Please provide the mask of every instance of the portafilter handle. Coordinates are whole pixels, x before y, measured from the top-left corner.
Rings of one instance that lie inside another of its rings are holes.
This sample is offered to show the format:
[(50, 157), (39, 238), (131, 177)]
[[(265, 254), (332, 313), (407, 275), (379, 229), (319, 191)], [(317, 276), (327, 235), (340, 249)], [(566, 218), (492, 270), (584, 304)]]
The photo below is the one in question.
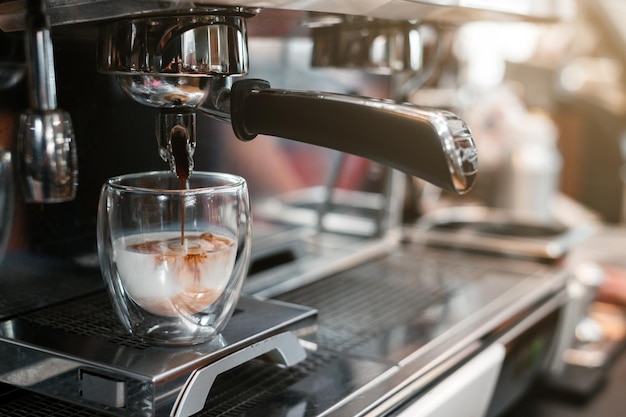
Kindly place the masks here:
[(477, 172), (477, 151), (470, 131), (466, 124), (454, 114), (443, 110), (420, 107), (412, 104), (332, 93), (272, 89), (267, 81), (255, 79), (247, 79), (233, 83), (230, 100), (230, 113), (233, 129), (238, 138), (245, 141), (253, 139), (257, 134), (262, 134), (280, 137), (325, 147), (367, 158), (416, 176), (444, 189), (462, 194), (471, 188)]

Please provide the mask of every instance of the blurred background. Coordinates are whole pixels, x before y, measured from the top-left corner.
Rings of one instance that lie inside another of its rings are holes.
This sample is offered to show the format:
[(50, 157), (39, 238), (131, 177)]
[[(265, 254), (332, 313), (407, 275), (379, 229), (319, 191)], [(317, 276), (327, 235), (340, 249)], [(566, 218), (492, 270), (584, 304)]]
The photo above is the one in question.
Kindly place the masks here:
[[(563, 22), (546, 24), (498, 22), (473, 23), (464, 25), (455, 32), (452, 50), (459, 71), (447, 79), (443, 76), (439, 84), (450, 84), (449, 99), (466, 118), (474, 133), (479, 149), (481, 174), (474, 195), (489, 200), (489, 204), (533, 210), (557, 210), (565, 197), (580, 204), (604, 221), (615, 224), (624, 222), (626, 214), (624, 190), (626, 148), (625, 125), (624, 64), (626, 57), (626, 33), (620, 21), (626, 14), (626, 5), (619, 1), (603, 0), (570, 2), (568, 17)], [(416, 102), (442, 101), (442, 93), (417, 91), (410, 97)], [(537, 181), (533, 193), (521, 183), (522, 170)], [(562, 195), (552, 202), (547, 193), (551, 186)]]

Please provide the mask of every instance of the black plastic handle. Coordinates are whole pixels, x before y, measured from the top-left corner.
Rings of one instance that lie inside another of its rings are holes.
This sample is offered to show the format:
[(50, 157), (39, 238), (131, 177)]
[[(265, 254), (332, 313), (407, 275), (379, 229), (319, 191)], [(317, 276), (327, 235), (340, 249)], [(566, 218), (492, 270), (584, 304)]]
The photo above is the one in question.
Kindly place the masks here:
[(271, 89), (269, 83), (263, 80), (247, 79), (233, 83), (231, 98), (231, 121), (236, 135), (242, 140), (252, 140), (258, 133), (295, 140), (365, 157), (421, 178), (442, 188), (458, 193), (463, 193), (471, 187), (477, 171), (477, 152), (469, 129), (462, 120), (450, 112), (419, 107), (411, 104), (331, 93)]

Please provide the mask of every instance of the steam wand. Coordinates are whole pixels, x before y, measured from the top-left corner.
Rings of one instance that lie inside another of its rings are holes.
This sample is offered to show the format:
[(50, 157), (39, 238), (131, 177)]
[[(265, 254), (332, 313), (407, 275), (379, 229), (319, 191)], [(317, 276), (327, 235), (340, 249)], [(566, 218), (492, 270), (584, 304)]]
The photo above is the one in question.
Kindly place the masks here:
[(26, 33), (27, 70), (31, 95), (30, 100), (31, 108), (20, 116), (17, 139), (18, 169), (21, 175), (25, 197), (27, 202), (50, 203), (72, 200), (75, 196), (78, 175), (77, 160), (73, 129), (69, 114), (57, 108), (56, 85), (53, 51), (48, 21), (43, 0), (27, 0), (27, 17), (28, 27)]

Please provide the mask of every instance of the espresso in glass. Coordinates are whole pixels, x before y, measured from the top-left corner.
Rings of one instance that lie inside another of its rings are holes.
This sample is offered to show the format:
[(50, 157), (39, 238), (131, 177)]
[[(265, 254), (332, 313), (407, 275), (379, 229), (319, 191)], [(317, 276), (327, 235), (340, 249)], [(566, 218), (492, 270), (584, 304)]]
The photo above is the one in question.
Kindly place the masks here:
[(113, 242), (113, 249), (119, 273), (126, 290), (137, 304), (152, 314), (169, 317), (174, 317), (180, 314), (196, 314), (208, 308), (217, 300), (224, 290), (230, 278), (234, 264), (236, 251), (235, 241), (230, 238), (209, 233), (195, 234), (187, 233), (181, 243), (180, 232), (157, 232), (148, 234), (132, 235), (120, 238)]
[(188, 178), (188, 187), (181, 189), (180, 180), (167, 171), (117, 177), (109, 180), (103, 188), (98, 217), (98, 241), (101, 268), (117, 313), (127, 330), (149, 341), (162, 344), (188, 344), (205, 342), (220, 332), (230, 317), (240, 293), (249, 260), (251, 223), (246, 183), (241, 177), (225, 174), (199, 172)]

